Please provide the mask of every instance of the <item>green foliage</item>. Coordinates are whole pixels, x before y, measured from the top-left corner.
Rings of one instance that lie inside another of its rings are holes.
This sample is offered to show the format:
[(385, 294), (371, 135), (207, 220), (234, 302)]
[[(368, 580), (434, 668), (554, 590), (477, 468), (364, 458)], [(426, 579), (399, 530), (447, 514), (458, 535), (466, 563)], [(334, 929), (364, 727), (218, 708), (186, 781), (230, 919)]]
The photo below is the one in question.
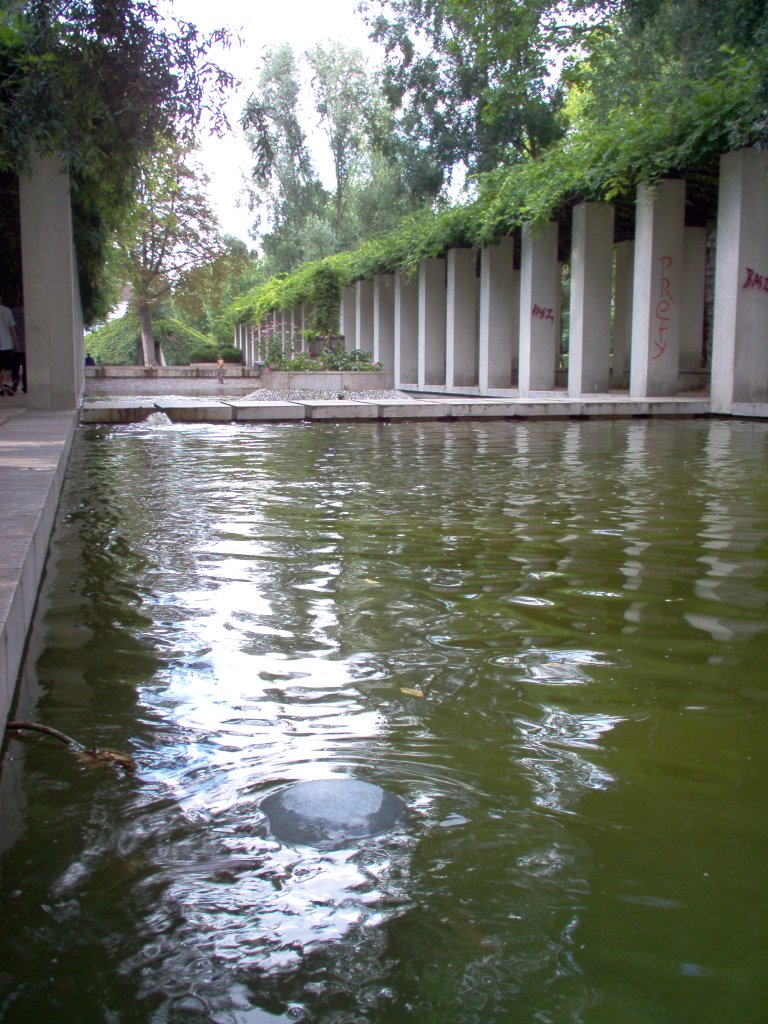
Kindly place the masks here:
[(242, 363), (243, 355), (242, 351), (231, 345), (226, 345), (216, 346), (211, 344), (207, 344), (202, 346), (196, 347), (189, 352), (187, 361), (190, 363), (216, 363), (219, 357), (223, 358), (226, 363), (231, 363), (238, 364)]
[[(129, 313), (89, 332), (85, 341), (86, 350), (99, 365), (136, 365), (141, 363), (141, 330), (138, 318)], [(155, 317), (153, 328), (167, 365), (188, 365), (192, 352), (200, 349), (214, 351), (214, 360), (220, 351), (210, 339), (175, 319), (165, 316)]]
[(211, 265), (226, 256), (226, 249), (204, 191), (207, 180), (200, 170), (191, 166), (189, 150), (173, 138), (160, 141), (151, 159), (143, 161), (139, 168), (136, 199), (117, 236), (114, 259), (124, 279), (131, 287), (131, 305), (138, 315), (142, 328), (142, 348), (144, 365), (155, 365), (155, 352), (151, 316), (161, 302), (167, 300), (183, 278), (206, 264)]
[(375, 79), (366, 68), (359, 50), (335, 44), (315, 46), (304, 58), (311, 71), (315, 109), (326, 140), (334, 172), (334, 186), (331, 192), (323, 188), (309, 153), (300, 116), (300, 66), (288, 45), (268, 53), (256, 96), (250, 100), (243, 115), (253, 158), (251, 206), (261, 212), (253, 231), (260, 239), (266, 263), (274, 275), (292, 271), (303, 262), (311, 262), (357, 246), (371, 237), (394, 228), (401, 217), (433, 199), (442, 185), (442, 174), (427, 153), (402, 137)]
[(402, 133), (431, 153), (446, 173), (463, 164), (475, 173), (535, 155), (558, 136), (557, 113), (562, 95), (549, 76), (555, 54), (573, 49), (601, 13), (600, 9), (616, 4), (556, 3), (545, 0), (438, 0), (370, 0), (364, 5), (374, 38), (385, 45), (387, 56), (384, 75), (385, 91), (392, 107), (398, 111)]
[(320, 357), (325, 369), (340, 371), (362, 371), (382, 368), (379, 363), (374, 364), (372, 353), (364, 350), (348, 350), (340, 348), (335, 350), (325, 349)]
[(321, 263), (316, 269), (313, 276), (310, 300), (312, 307), (312, 314), (310, 320), (310, 328), (320, 336), (326, 336), (339, 333), (339, 320), (341, 291), (338, 277), (330, 266)]
[(307, 352), (301, 352), (290, 355), (276, 355), (266, 361), (272, 370), (297, 371), (355, 371), (376, 370), (381, 368), (381, 364), (374, 364), (371, 352), (356, 350), (348, 351), (344, 349), (332, 350), (326, 347), (318, 357), (311, 357)]
[(653, 184), (662, 177), (699, 167), (709, 169), (723, 152), (746, 146), (768, 146), (768, 46), (758, 46), (743, 52), (719, 48), (701, 56), (698, 77), (690, 77), (690, 64), (668, 57), (644, 77), (639, 71), (631, 91), (606, 107), (603, 94), (597, 95), (594, 81), (609, 60), (613, 40), (595, 46), (595, 67), (583, 65), (571, 68), (572, 101), (565, 107), (572, 119), (566, 134), (534, 160), (526, 160), (475, 178), (476, 199), (442, 211), (424, 210), (403, 219), (394, 230), (359, 247), (298, 268), (292, 275), (272, 278), (237, 301), (227, 311), (231, 322), (243, 319), (256, 323), (272, 311), (311, 301), (313, 281), (328, 268), (342, 286), (378, 273), (396, 271), (411, 275), (422, 259), (443, 255), (450, 247), (481, 246), (519, 229), (525, 223), (544, 223), (572, 204), (584, 200), (633, 202), (637, 183)]
[(154, 148), (156, 137), (169, 131), (192, 132), (206, 111), (213, 112), (204, 95), (210, 95), (215, 107), (233, 78), (205, 57), (211, 43), (227, 38), (221, 31), (204, 38), (193, 25), (164, 16), (150, 0), (64, 0), (54, 5), (45, 0), (11, 0), (0, 13), (0, 169), (24, 172), (31, 152), (62, 158), (70, 173), (78, 264), (85, 319), (88, 324), (102, 316), (110, 300), (108, 279), (104, 274), (113, 229), (120, 224), (131, 201), (137, 163)]

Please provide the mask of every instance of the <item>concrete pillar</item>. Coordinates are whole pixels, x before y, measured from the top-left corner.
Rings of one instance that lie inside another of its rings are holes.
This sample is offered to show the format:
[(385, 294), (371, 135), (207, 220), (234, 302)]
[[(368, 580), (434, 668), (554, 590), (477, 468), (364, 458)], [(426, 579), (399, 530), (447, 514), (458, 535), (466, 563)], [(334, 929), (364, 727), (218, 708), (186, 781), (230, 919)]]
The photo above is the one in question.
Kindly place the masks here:
[(341, 329), (344, 336), (344, 346), (346, 350), (352, 350), (357, 347), (356, 306), (356, 290), (355, 286), (345, 286), (342, 288), (341, 311)]
[(652, 188), (640, 184), (637, 189), (630, 392), (631, 397), (661, 396), (677, 394), (678, 389), (679, 345), (683, 306), (684, 228), (685, 181), (665, 179)]
[(445, 383), (446, 336), (446, 279), (445, 260), (441, 258), (420, 260), (418, 274), (419, 301), (418, 306), (419, 323), (418, 328), (418, 382), (420, 386)]
[(355, 348), (373, 352), (374, 334), (374, 316), (373, 283), (371, 279), (357, 281), (356, 286), (356, 343)]
[(729, 412), (734, 402), (765, 402), (768, 398), (768, 151), (751, 149), (731, 152), (721, 157), (718, 212), (711, 395), (713, 412)]
[(30, 174), (19, 176), (19, 191), (28, 392), (27, 403), (29, 409), (76, 409), (79, 404), (84, 384), (84, 352), (82, 319), (72, 225), (68, 175), (59, 162), (52, 158), (43, 159), (33, 154), (30, 159)]
[(557, 314), (560, 304), (561, 285), (558, 262), (558, 224), (550, 222), (539, 228), (527, 223), (523, 228), (522, 238), (520, 309), (519, 391), (521, 397), (527, 397), (532, 391), (552, 389), (554, 385), (554, 371), (557, 354)]
[(704, 325), (705, 303), (707, 234), (705, 227), (686, 227), (684, 231), (684, 260), (679, 364), (681, 370), (698, 370), (703, 367)]
[(478, 282), (476, 272), (476, 251), (469, 248), (456, 248), (448, 250), (447, 257), (446, 303), (446, 383), (448, 387), (478, 385)]
[(612, 385), (621, 388), (627, 386), (630, 364), (630, 356), (632, 313), (632, 291), (634, 268), (634, 240), (619, 242), (615, 247), (614, 321), (613, 357), (612, 364)]
[(519, 347), (519, 273), (514, 268), (514, 238), (505, 236), (497, 244), (484, 247), (481, 251), (481, 264), (479, 310), (479, 355), (478, 382), (481, 393), (491, 388), (508, 388), (512, 386), (513, 363), (516, 372)]
[(609, 204), (595, 203), (581, 203), (573, 208), (572, 236), (568, 376), (568, 392), (570, 397), (578, 397), (583, 394), (608, 392), (610, 382), (611, 304), (613, 240), (613, 209)]
[(417, 277), (406, 278), (399, 270), (395, 275), (394, 318), (394, 382), (396, 389), (404, 384), (416, 384), (418, 380), (419, 298), (419, 286)]
[(394, 372), (394, 274), (376, 274), (374, 278), (374, 311), (373, 356), (374, 362), (380, 362), (385, 370), (389, 372)]
[(554, 371), (556, 372), (560, 369), (561, 355), (563, 348), (562, 297), (563, 267), (563, 263), (558, 261), (557, 270), (557, 274), (558, 286), (555, 291), (555, 304), (554, 308), (555, 324), (555, 340), (554, 363)]

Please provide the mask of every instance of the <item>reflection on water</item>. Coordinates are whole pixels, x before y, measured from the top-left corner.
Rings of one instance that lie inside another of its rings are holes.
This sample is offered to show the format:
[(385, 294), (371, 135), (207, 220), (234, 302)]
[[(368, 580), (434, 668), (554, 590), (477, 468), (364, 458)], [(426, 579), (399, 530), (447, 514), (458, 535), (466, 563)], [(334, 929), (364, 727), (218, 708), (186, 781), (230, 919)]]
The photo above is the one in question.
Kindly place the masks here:
[[(4, 1021), (180, 1021), (436, 1022), (514, 1021), (568, 1022), (762, 1020), (767, 956), (757, 942), (765, 881), (765, 660), (768, 613), (768, 427), (735, 422), (582, 422), (190, 427), (155, 421), (130, 428), (83, 430), (77, 443), (32, 642), (19, 712), (97, 745), (129, 750), (141, 765), (134, 778), (86, 766), (39, 737), (9, 742), (0, 783), (0, 889), (5, 927), (0, 942), (0, 1015)], [(405, 799), (412, 812), (394, 831), (333, 851), (286, 847), (272, 837), (259, 802), (291, 781), (352, 776), (382, 785)]]

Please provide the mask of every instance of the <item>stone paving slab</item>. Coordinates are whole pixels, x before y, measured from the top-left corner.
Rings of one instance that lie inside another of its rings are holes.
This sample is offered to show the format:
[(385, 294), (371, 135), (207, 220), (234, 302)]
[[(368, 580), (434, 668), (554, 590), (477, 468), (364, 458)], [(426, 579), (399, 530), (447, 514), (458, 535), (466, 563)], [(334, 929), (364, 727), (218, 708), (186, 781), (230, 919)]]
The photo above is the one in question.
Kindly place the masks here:
[(0, 726), (4, 725), (13, 697), (46, 560), (48, 547), (77, 421), (76, 412), (36, 412), (27, 410), (11, 417), (5, 417), (0, 425), (0, 528), (4, 540), (0, 548)]
[(234, 420), (238, 422), (277, 422), (303, 420), (305, 416), (305, 410), (303, 404), (286, 401), (265, 402), (267, 401), (250, 402), (243, 400), (229, 403), (232, 410)]
[(346, 400), (326, 401), (306, 401), (302, 403), (304, 410), (305, 418), (311, 421), (328, 420), (378, 419), (378, 409), (376, 404), (372, 402), (362, 402)]
[(229, 404), (216, 401), (205, 401), (190, 399), (175, 398), (173, 399), (157, 399), (155, 403), (156, 411), (163, 412), (174, 422), (232, 422), (233, 412)]
[(109, 424), (142, 422), (158, 409), (153, 399), (141, 400), (121, 399), (110, 401), (106, 400), (84, 403), (80, 411), (80, 422), (90, 424)]

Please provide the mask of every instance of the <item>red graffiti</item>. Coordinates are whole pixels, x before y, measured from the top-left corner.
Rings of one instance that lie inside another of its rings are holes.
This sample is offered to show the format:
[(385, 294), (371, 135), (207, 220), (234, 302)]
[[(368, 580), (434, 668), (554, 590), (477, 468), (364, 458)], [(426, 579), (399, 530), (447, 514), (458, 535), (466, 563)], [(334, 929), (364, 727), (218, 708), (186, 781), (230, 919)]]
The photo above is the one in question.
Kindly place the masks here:
[(768, 293), (768, 276), (759, 274), (751, 268), (747, 266), (746, 271), (746, 277), (741, 289), (750, 289), (754, 288)]
[(672, 257), (662, 255), (659, 259), (661, 266), (661, 276), (659, 282), (659, 291), (660, 297), (655, 310), (657, 325), (657, 336), (654, 340), (654, 353), (651, 358), (655, 360), (664, 354), (668, 346), (668, 342), (665, 337), (669, 324), (673, 303), (673, 297), (670, 290), (670, 280), (665, 273), (672, 263)]
[(532, 316), (541, 319), (550, 321), (554, 323), (553, 308), (544, 308), (534, 304), (532, 308)]

